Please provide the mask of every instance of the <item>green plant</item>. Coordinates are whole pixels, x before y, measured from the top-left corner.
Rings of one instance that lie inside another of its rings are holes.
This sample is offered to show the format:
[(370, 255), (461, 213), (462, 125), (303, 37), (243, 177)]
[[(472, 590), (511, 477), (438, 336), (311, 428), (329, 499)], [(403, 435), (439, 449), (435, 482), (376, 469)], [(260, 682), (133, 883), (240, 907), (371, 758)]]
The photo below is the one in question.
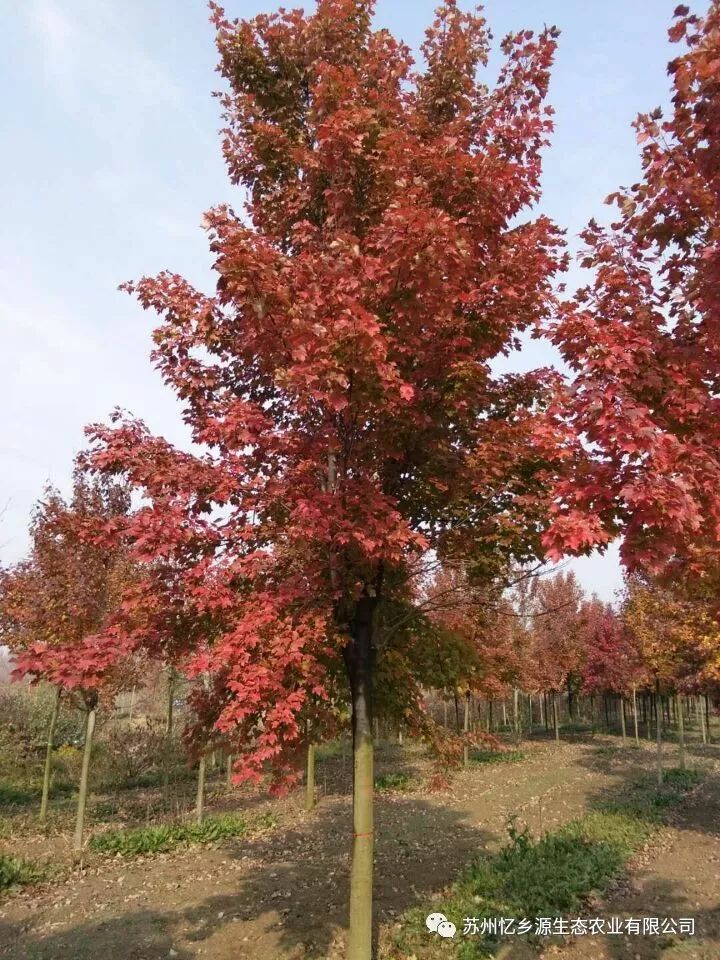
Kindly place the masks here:
[[(508, 843), (494, 856), (479, 859), (468, 867), (442, 903), (433, 902), (432, 911), (440, 910), (456, 922), (465, 917), (477, 918), (558, 916), (580, 910), (592, 893), (600, 893), (621, 873), (627, 861), (652, 835), (663, 818), (663, 812), (675, 805), (700, 781), (701, 775), (694, 771), (671, 770), (667, 772), (663, 789), (657, 790), (651, 777), (644, 777), (625, 792), (622, 801), (606, 805), (535, 841), (514, 816), (508, 820)], [(425, 937), (424, 918), (428, 908), (409, 912), (396, 944), (408, 954), (422, 960), (440, 955), (437, 943)], [(459, 941), (453, 948), (458, 960), (470, 960), (491, 956), (497, 942), (486, 936)]]
[(375, 789), (380, 792), (404, 792), (413, 789), (415, 782), (408, 774), (402, 773), (391, 773), (378, 776), (375, 779)]
[[(10, 783), (0, 783), (0, 807), (7, 806), (25, 806), (38, 803), (41, 791), (41, 785), (36, 779), (19, 785)], [(52, 783), (50, 793), (51, 797), (67, 796), (73, 793), (76, 785), (62, 781)]]
[(487, 750), (476, 750), (471, 752), (470, 759), (472, 763), (481, 764), (506, 763), (517, 762), (524, 760), (526, 755), (523, 751), (517, 750), (501, 750), (497, 751)]
[(0, 854), (0, 891), (8, 891), (20, 886), (39, 882), (44, 876), (43, 870), (28, 861), (18, 858)]
[(224, 814), (205, 818), (202, 824), (180, 822), (135, 828), (113, 830), (91, 837), (90, 848), (100, 853), (132, 857), (171, 851), (181, 845), (196, 843), (203, 844), (246, 835), (254, 829), (275, 826), (275, 819), (270, 815), (266, 815), (251, 822), (244, 818), (233, 814)]
[(347, 740), (337, 739), (339, 740), (330, 741), (320, 744), (316, 748), (316, 757), (322, 760), (326, 760), (338, 757), (350, 752), (350, 744)]
[(21, 806), (32, 802), (35, 798), (35, 794), (26, 788), (16, 786), (12, 784), (0, 783), (0, 806)]

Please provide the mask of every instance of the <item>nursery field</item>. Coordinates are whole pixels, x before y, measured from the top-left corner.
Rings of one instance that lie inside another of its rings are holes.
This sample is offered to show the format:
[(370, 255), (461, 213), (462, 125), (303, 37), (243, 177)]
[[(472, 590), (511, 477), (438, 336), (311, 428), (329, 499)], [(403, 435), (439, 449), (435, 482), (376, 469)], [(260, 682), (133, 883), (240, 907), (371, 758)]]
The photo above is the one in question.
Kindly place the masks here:
[[(542, 736), (504, 747), (500, 754), (475, 753), (444, 790), (428, 790), (433, 767), (418, 744), (382, 742), (377, 747), (376, 896), (379, 957), (395, 960), (433, 960), (438, 957), (678, 958), (720, 958), (720, 747), (688, 741), (686, 772), (672, 768), (676, 747), (667, 744), (665, 783), (659, 794), (653, 778), (653, 744), (623, 745), (619, 736), (569, 733), (559, 744)], [(38, 879), (5, 892), (0, 905), (0, 956), (15, 960), (88, 960), (115, 955), (127, 960), (231, 960), (314, 960), (344, 956), (351, 810), (350, 745), (336, 742), (318, 750), (316, 774), (319, 798), (315, 809), (307, 813), (301, 789), (279, 800), (228, 788), (219, 772), (208, 779), (204, 835), (162, 836), (158, 852), (143, 853), (137, 839), (165, 825), (188, 821), (162, 810), (160, 787), (137, 787), (91, 800), (92, 836), (83, 864), (72, 866), (71, 812), (58, 802), (45, 836), (22, 804), (4, 805), (0, 851), (36, 865)], [(553, 913), (587, 917), (646, 916), (695, 918), (694, 937), (591, 936), (498, 939), (462, 934), (464, 916), (503, 915), (523, 903)], [(454, 940), (444, 942), (424, 929), (424, 916), (440, 909), (458, 925)], [(492, 886), (494, 869), (504, 871), (503, 900)], [(119, 843), (119, 823), (137, 843)], [(97, 843), (112, 830), (115, 843)]]

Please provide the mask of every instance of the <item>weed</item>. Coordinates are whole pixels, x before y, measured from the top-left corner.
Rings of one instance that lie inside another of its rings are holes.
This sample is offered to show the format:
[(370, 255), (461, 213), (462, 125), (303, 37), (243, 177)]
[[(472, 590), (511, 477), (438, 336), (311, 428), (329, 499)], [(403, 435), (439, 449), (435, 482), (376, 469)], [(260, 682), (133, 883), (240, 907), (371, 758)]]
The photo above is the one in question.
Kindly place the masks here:
[(483, 764), (518, 762), (525, 759), (525, 754), (519, 750), (504, 750), (500, 751), (482, 750), (476, 750), (471, 753), (470, 757), (471, 763)]
[(403, 792), (411, 790), (416, 784), (415, 780), (408, 775), (403, 773), (391, 773), (375, 777), (375, 789), (380, 792)]
[(350, 747), (349, 742), (341, 739), (330, 741), (317, 745), (316, 754), (318, 760), (329, 760), (341, 756), (349, 751)]
[(244, 836), (254, 829), (274, 826), (276, 821), (271, 814), (258, 818), (251, 823), (244, 818), (233, 814), (225, 814), (207, 817), (202, 824), (180, 822), (176, 823), (108, 831), (90, 838), (90, 848), (100, 853), (129, 857), (168, 852), (182, 845), (197, 843), (204, 844), (226, 839)]
[[(28, 785), (21, 786), (5, 783), (0, 783), (0, 806), (27, 806), (35, 803), (39, 805), (41, 794), (41, 785), (32, 783)], [(75, 786), (61, 780), (51, 785), (50, 794), (51, 798), (66, 796), (74, 792)]]
[[(623, 800), (590, 813), (537, 840), (531, 837), (527, 828), (521, 828), (515, 816), (508, 822), (508, 841), (498, 854), (478, 860), (469, 866), (443, 901), (432, 903), (432, 911), (441, 911), (458, 925), (466, 916), (483, 920), (497, 917), (516, 918), (554, 917), (579, 911), (592, 894), (603, 892), (622, 871), (628, 859), (646, 843), (663, 819), (663, 813), (678, 803), (702, 778), (694, 771), (669, 770), (659, 791), (650, 777), (641, 778), (625, 795)], [(426, 908), (409, 912), (395, 944), (405, 953), (422, 959), (448, 955), (448, 944), (427, 937), (423, 919), (430, 910)], [(460, 939), (450, 948), (457, 960), (474, 960), (492, 955), (498, 941), (486, 936)]]
[(10, 891), (18, 887), (39, 882), (44, 876), (44, 871), (35, 865), (23, 859), (0, 854), (0, 891)]

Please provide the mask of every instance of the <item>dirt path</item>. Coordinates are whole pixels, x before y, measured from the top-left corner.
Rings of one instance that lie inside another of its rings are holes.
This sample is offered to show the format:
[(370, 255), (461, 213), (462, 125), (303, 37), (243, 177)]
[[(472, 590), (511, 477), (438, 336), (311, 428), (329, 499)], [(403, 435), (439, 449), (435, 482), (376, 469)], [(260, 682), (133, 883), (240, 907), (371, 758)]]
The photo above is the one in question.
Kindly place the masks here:
[[(209, 848), (195, 848), (143, 861), (103, 861), (85, 873), (38, 892), (20, 894), (0, 907), (0, 956), (12, 960), (96, 960), (107, 957), (123, 960), (312, 960), (341, 957), (349, 862), (350, 802), (347, 796), (327, 796), (309, 816), (301, 810), (299, 794), (277, 806), (281, 826), (266, 835)], [(391, 934), (395, 920), (411, 905), (432, 902), (432, 895), (455, 878), (468, 859), (503, 842), (507, 817), (518, 812), (536, 833), (573, 817), (625, 783), (647, 759), (644, 753), (609, 763), (591, 743), (537, 746), (521, 763), (482, 765), (458, 776), (450, 793), (435, 795), (422, 792), (378, 797), (377, 813), (376, 900), (383, 941)]]

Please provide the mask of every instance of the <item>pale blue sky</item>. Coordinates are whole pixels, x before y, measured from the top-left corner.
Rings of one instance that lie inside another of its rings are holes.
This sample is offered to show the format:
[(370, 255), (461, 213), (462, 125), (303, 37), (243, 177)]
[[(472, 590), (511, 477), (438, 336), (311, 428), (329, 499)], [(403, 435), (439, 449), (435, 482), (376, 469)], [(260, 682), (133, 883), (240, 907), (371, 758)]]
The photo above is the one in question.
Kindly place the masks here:
[[(83, 445), (82, 427), (89, 421), (104, 419), (115, 405), (128, 408), (173, 442), (186, 441), (176, 402), (148, 363), (153, 318), (116, 289), (119, 282), (169, 267), (205, 289), (211, 283), (206, 238), (199, 225), (203, 211), (216, 202), (236, 199), (226, 180), (219, 148), (214, 44), (205, 4), (197, 0), (0, 0), (0, 82), (5, 93), (0, 160), (0, 381), (4, 401), (0, 441), (0, 560), (11, 563), (25, 552), (28, 511), (48, 479), (66, 489), (73, 456)], [(546, 156), (544, 209), (574, 237), (590, 216), (605, 217), (602, 200), (610, 191), (636, 180), (640, 168), (631, 120), (639, 112), (667, 102), (666, 63), (674, 53), (665, 36), (676, 0), (487, 0), (485, 12), (496, 38), (511, 30), (554, 23), (563, 30), (549, 100), (557, 109), (555, 143)], [(379, 0), (376, 18), (417, 49), (435, 5), (431, 0)], [(610, 600), (620, 581), (616, 554), (574, 562), (585, 587)], [(248, 16), (278, 5), (254, 0), (225, 0), (231, 16)], [(518, 362), (523, 366), (549, 362), (550, 351), (534, 344)]]

